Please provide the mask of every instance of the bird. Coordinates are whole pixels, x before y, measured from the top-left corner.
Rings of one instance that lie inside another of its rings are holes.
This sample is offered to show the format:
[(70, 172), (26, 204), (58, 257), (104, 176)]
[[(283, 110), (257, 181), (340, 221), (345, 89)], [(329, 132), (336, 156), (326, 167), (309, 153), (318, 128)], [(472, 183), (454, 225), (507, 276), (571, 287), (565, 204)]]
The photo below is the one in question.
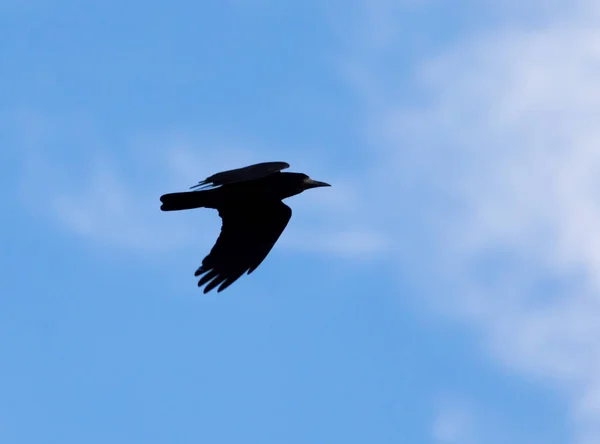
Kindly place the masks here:
[(191, 191), (170, 193), (160, 196), (161, 210), (166, 212), (202, 208), (216, 209), (222, 221), (221, 231), (216, 242), (193, 275), (198, 278), (198, 288), (204, 286), (203, 293), (206, 294), (217, 287), (217, 293), (224, 290), (240, 278), (244, 273), (251, 274), (264, 260), (285, 229), (292, 215), (292, 209), (281, 201), (309, 189), (321, 187), (330, 187), (330, 184), (312, 179), (307, 174), (281, 171), (290, 167), (288, 162), (265, 162), (214, 174), (190, 188)]

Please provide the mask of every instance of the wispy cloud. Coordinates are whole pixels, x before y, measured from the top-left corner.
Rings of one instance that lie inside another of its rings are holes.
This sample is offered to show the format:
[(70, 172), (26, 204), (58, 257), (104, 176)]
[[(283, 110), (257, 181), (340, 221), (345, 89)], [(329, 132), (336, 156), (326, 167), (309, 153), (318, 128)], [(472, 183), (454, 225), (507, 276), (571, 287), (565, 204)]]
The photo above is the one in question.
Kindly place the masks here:
[(432, 436), (436, 443), (441, 444), (475, 444), (474, 438), (476, 425), (474, 423), (476, 419), (471, 407), (464, 402), (453, 400), (452, 401), (446, 400), (439, 407), (434, 419), (432, 426)]
[[(198, 228), (197, 214), (180, 213), (178, 217), (169, 217), (159, 211), (158, 197), (165, 192), (184, 190), (215, 172), (267, 160), (282, 160), (278, 154), (257, 146), (250, 140), (239, 141), (234, 138), (210, 134), (199, 135), (184, 129), (168, 129), (162, 132), (136, 132), (107, 149), (108, 144), (89, 118), (81, 125), (79, 116), (49, 116), (39, 112), (25, 111), (12, 116), (15, 121), (15, 146), (21, 148), (25, 167), (20, 178), (21, 194), (24, 202), (39, 215), (52, 218), (62, 227), (99, 246), (142, 250), (153, 249), (178, 248), (208, 237), (207, 231)], [(343, 257), (370, 256), (384, 247), (381, 233), (374, 231), (363, 218), (353, 217), (360, 214), (359, 191), (349, 183), (328, 176), (327, 180), (335, 184), (329, 195), (312, 194), (313, 199), (298, 199), (292, 203), (295, 210), (294, 223), (280, 242), (281, 246), (299, 250), (306, 250)], [(210, 237), (213, 241), (218, 235), (218, 223)], [(86, 151), (74, 150), (74, 146), (86, 147)], [(44, 193), (43, 201), (38, 200), (41, 188)], [(113, 150), (120, 151), (116, 157)]]
[[(452, 281), (452, 304), (445, 303), (446, 294), (433, 301), (443, 312), (457, 316), (481, 330), (493, 356), (513, 371), (531, 375), (568, 396), (582, 442), (599, 442), (600, 408), (597, 395), (600, 384), (600, 237), (600, 151), (597, 146), (600, 136), (600, 78), (597, 74), (600, 63), (600, 21), (583, 2), (572, 6), (571, 13), (557, 16), (540, 26), (509, 26), (469, 37), (439, 56), (424, 62), (416, 72), (417, 85), (429, 99), (417, 108), (384, 97), (365, 98), (375, 104), (367, 123), (369, 134), (382, 149), (375, 154), (382, 159), (379, 177), (388, 177), (400, 200), (415, 201), (421, 197), (422, 206), (411, 215), (419, 220), (421, 239), (435, 238), (436, 251), (427, 257), (427, 265), (438, 277)], [(379, 78), (377, 67), (366, 67), (371, 81), (380, 88), (398, 89)], [(360, 93), (375, 92), (359, 85)]]

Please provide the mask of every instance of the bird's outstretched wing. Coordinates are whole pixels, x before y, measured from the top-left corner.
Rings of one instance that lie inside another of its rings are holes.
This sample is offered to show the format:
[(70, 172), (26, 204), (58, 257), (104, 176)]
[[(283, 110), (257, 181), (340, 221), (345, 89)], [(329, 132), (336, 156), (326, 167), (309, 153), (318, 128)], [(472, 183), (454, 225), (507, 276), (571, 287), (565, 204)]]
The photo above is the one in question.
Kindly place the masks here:
[(240, 168), (217, 173), (198, 183), (190, 188), (191, 189), (202, 187), (218, 186), (233, 183), (251, 180), (259, 179), (271, 174), (275, 173), (290, 167), (289, 163), (283, 162), (264, 162)]
[(202, 276), (198, 283), (199, 287), (207, 284), (202, 292), (206, 293), (219, 286), (217, 292), (222, 291), (238, 279), (246, 272), (250, 274), (262, 263), (286, 227), (292, 215), (292, 210), (281, 201), (271, 201), (245, 205), (241, 207), (232, 207), (218, 210), (222, 220), (221, 233), (215, 245), (195, 273), (197, 277)]

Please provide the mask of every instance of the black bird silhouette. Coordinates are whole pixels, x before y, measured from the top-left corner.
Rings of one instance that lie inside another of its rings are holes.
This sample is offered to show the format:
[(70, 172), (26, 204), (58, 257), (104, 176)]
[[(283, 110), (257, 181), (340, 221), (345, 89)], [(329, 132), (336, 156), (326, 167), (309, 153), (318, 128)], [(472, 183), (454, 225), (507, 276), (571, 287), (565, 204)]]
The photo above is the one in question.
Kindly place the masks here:
[(286, 227), (292, 215), (292, 210), (281, 201), (311, 188), (330, 186), (329, 184), (310, 179), (306, 174), (298, 173), (280, 172), (290, 166), (287, 162), (267, 162), (214, 174), (191, 188), (200, 190), (167, 194), (160, 196), (161, 210), (172, 211), (199, 208), (208, 208), (217, 209), (222, 221), (221, 232), (215, 244), (195, 273), (196, 278), (202, 276), (198, 283), (199, 288), (207, 284), (203, 290), (205, 294), (219, 285), (217, 292), (221, 292), (242, 276), (246, 271), (249, 275), (262, 263)]

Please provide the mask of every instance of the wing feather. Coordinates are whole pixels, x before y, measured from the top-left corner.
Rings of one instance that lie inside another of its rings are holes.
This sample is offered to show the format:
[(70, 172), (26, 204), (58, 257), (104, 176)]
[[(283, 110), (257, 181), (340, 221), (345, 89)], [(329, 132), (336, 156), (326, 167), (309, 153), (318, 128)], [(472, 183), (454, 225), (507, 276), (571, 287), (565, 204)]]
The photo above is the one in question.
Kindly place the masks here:
[(204, 187), (219, 186), (227, 184), (259, 179), (280, 171), (290, 167), (289, 163), (283, 162), (264, 162), (240, 168), (217, 173), (213, 175), (193, 186), (189, 189)]
[(222, 219), (222, 226), (220, 235), (210, 252), (204, 259), (195, 273), (197, 277), (202, 276), (198, 283), (199, 288), (206, 284), (203, 292), (207, 293), (218, 286), (217, 292), (222, 291), (246, 273), (250, 274), (262, 263), (273, 247), (286, 227), (292, 215), (292, 210), (280, 201), (247, 204), (242, 207), (233, 207), (220, 209), (219, 214)]

